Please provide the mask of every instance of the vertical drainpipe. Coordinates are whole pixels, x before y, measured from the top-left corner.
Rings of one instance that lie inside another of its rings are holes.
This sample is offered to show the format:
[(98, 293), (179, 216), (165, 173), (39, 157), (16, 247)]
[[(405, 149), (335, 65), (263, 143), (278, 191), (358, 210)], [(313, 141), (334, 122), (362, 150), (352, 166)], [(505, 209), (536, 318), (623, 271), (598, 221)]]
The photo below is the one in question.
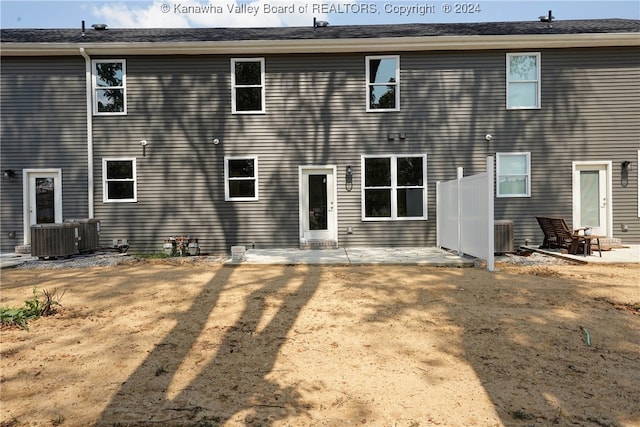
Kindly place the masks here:
[(91, 59), (82, 47), (78, 49), (85, 60), (86, 99), (86, 111), (87, 133), (87, 148), (88, 170), (88, 218), (94, 218), (94, 178), (93, 155), (93, 142), (92, 119), (92, 86), (91, 63)]

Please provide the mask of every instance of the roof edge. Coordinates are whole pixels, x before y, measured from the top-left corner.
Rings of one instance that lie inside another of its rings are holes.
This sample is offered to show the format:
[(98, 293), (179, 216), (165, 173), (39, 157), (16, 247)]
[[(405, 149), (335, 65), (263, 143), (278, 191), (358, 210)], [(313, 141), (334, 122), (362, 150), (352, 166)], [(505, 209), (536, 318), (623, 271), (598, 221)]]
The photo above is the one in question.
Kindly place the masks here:
[(402, 52), (407, 51), (479, 50), (605, 47), (640, 46), (640, 37), (635, 33), (566, 34), (558, 35), (500, 35), (478, 36), (431, 36), (370, 38), (273, 40), (211, 41), (183, 42), (140, 42), (106, 43), (0, 43), (0, 56), (62, 56), (77, 55), (81, 47), (91, 55), (167, 55), (264, 54), (343, 53), (386, 51)]

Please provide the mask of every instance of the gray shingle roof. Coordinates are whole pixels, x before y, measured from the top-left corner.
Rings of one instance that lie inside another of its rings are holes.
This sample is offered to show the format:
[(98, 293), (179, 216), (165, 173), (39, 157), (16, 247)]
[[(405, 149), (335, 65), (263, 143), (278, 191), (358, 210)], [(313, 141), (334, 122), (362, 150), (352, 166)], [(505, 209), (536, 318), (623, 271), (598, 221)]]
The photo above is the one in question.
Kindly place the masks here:
[(74, 29), (1, 29), (0, 34), (0, 42), (5, 43), (73, 43), (178, 42), (229, 41), (273, 40), (323, 40), (416, 37), (516, 35), (622, 33), (640, 33), (640, 20), (620, 19), (599, 19), (597, 20), (575, 20), (555, 21), (551, 23), (535, 21), (515, 22), (436, 24), (412, 24), (348, 26), (308, 27), (234, 28), (201, 28), (111, 29), (100, 31), (88, 27), (83, 37), (80, 28)]

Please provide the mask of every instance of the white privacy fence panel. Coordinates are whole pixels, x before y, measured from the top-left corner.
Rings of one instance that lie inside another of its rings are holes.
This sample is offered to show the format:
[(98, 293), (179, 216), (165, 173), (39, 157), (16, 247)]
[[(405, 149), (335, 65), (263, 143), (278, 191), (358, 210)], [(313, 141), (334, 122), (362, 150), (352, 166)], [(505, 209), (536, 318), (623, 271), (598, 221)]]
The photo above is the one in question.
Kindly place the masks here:
[(438, 182), (436, 186), (437, 187), (436, 194), (437, 200), (436, 205), (437, 233), (437, 246), (442, 247), (457, 249), (459, 244), (458, 238), (459, 234), (457, 216), (458, 218), (458, 180), (443, 182)]
[(494, 271), (494, 159), (490, 155), (487, 159), (487, 172), (467, 177), (462, 177), (452, 181), (437, 183), (437, 245), (479, 258), (487, 260), (487, 267), (490, 271)]
[(460, 251), (467, 254), (486, 259), (486, 255), (488, 232), (487, 228), (488, 216), (488, 207), (486, 183), (487, 179), (487, 173), (484, 173), (476, 175), (462, 178), (460, 189), (460, 229), (461, 237), (460, 242), (461, 246)]

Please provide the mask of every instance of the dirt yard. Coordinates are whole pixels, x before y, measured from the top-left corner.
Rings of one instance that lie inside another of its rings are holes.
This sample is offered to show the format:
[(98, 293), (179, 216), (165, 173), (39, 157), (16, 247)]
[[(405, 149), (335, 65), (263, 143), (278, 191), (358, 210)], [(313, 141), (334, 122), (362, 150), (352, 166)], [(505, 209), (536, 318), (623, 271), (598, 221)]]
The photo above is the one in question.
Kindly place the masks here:
[(185, 265), (146, 260), (113, 267), (52, 270), (2, 270), (1, 305), (18, 307), (31, 297), (33, 287), (65, 293), (59, 313), (29, 323), (30, 331), (3, 327), (0, 340), (1, 426), (151, 426), (493, 426), (640, 426), (640, 266), (592, 266), (562, 265), (523, 267), (501, 264), (497, 273), (472, 268), (456, 269), (409, 266), (235, 266), (201, 263)]

